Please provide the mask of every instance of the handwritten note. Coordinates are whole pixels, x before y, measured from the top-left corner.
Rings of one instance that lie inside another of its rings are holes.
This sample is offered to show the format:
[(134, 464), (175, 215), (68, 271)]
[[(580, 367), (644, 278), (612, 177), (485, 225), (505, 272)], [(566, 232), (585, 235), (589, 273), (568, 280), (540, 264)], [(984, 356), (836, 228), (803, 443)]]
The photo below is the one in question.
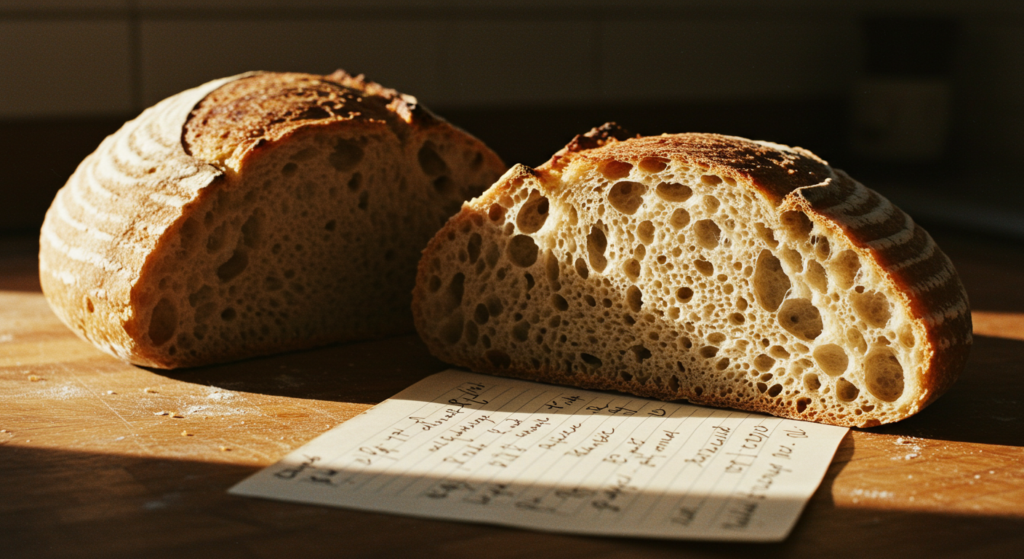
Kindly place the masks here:
[(595, 535), (757, 541), (780, 541), (787, 536), (820, 481), (847, 429), (728, 410), (669, 403), (617, 394), (572, 389), (450, 370), (424, 380), (361, 415), (337, 427), (229, 490), (233, 494), (427, 517), (516, 526), (533, 529)]

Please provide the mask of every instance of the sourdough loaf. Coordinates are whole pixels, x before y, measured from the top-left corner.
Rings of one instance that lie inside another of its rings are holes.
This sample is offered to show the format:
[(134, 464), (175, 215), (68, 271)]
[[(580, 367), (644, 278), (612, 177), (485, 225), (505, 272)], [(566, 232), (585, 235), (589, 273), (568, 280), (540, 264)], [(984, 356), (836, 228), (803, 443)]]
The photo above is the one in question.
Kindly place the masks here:
[(468, 198), (481, 192), (506, 169), (497, 156), (479, 141), (420, 107), (414, 98), (340, 71), (330, 75), (252, 73), (214, 81), (163, 100), (108, 138), (78, 168), (50, 206), (40, 235), (40, 276), (43, 290), (56, 314), (75, 332), (110, 354), (138, 364), (164, 368), (198, 365), (347, 340), (389, 335), (413, 330), (409, 304), (418, 255), (432, 234)]
[(967, 297), (953, 266), (927, 233), (890, 202), (804, 149), (711, 134), (686, 134), (631, 138), (612, 124), (578, 138), (536, 170), (517, 164), (486, 192), (463, 207), (430, 242), (420, 263), (413, 301), (417, 329), (434, 354), (445, 361), (482, 372), (672, 400), (677, 399), (840, 425), (871, 426), (898, 420), (918, 412), (950, 387), (964, 365), (972, 339)]

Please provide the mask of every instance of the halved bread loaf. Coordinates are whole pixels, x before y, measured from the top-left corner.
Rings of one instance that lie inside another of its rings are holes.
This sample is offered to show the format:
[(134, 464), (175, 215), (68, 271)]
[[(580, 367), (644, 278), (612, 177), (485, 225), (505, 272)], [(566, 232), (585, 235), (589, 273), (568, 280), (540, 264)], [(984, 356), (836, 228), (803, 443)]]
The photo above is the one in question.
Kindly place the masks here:
[(389, 335), (413, 330), (409, 304), (418, 255), (431, 236), (462, 203), (494, 181), (506, 168), (484, 144), (417, 105), (416, 99), (340, 71), (330, 75), (255, 73), (214, 81), (162, 101), (106, 139), (80, 166), (53, 202), (40, 233), (40, 274), (42, 287), (55, 312), (73, 330), (107, 352), (134, 363), (164, 368), (205, 364), (340, 341)]
[(582, 135), (537, 170), (517, 164), (484, 194), (464, 206), (430, 242), (419, 267), (413, 305), (418, 332), (438, 358), (478, 371), (590, 388), (611, 389), (668, 400), (678, 399), (841, 425), (869, 426), (896, 421), (918, 412), (952, 385), (967, 357), (972, 338), (967, 296), (951, 263), (925, 231), (885, 199), (805, 150), (727, 136), (694, 134), (631, 138), (613, 125)]

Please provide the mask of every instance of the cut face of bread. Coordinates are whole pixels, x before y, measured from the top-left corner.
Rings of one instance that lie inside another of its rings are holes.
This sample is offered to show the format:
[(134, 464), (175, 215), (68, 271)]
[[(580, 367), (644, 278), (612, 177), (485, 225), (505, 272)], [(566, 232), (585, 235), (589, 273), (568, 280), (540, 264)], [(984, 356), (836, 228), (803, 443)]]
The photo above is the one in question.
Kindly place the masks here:
[(842, 425), (869, 426), (899, 420), (919, 411), (951, 385), (964, 363), (972, 337), (965, 293), (950, 262), (925, 232), (888, 201), (803, 150), (728, 137), (696, 134), (618, 140), (612, 127), (580, 137), (538, 170), (516, 166), (486, 192), (463, 208), (430, 243), (420, 264), (413, 306), (418, 331), (438, 358), (479, 371), (591, 388), (612, 389), (663, 399), (680, 399)]
[(257, 74), (217, 82), (164, 101), (111, 137), (83, 164), (55, 200), (43, 229), (41, 257), (42, 284), (56, 311), (74, 329), (107, 351), (136, 363), (164, 367), (196, 365), (339, 341), (398, 334), (411, 329), (410, 293), (420, 252), (436, 229), (467, 199), (495, 180), (505, 168), (498, 158), (477, 140), (415, 106), (415, 100), (341, 73), (326, 77), (297, 74)]

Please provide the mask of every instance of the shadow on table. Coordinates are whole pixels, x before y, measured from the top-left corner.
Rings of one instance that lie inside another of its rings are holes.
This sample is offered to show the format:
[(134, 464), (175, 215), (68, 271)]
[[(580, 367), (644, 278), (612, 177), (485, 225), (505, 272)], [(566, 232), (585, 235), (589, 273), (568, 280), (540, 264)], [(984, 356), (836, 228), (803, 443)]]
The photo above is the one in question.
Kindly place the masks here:
[(883, 508), (837, 508), (831, 498), (831, 484), (853, 454), (849, 438), (787, 541), (775, 544), (748, 544), (575, 536), (304, 505), (228, 495), (226, 490), (258, 469), (249, 465), (0, 445), (0, 515), (4, 528), (4, 556), (10, 559), (60, 557), (234, 558), (247, 557), (427, 556), (508, 558), (519, 557), (657, 558), (664, 557), (905, 557), (981, 557), (1013, 555), (1007, 551), (1024, 547), (1024, 518), (934, 513), (902, 509), (890, 502)]
[(444, 363), (431, 356), (422, 341), (414, 335), (404, 337), (336, 345), (306, 351), (294, 352), (218, 365), (176, 370), (149, 369), (154, 373), (176, 380), (219, 387), (229, 390), (299, 398), (369, 404), (379, 403), (425, 377), (448, 368)]
[(920, 413), (900, 422), (866, 430), (872, 433), (917, 437), (930, 439), (1024, 447), (1024, 345), (1023, 341), (975, 335), (972, 351), (966, 367), (956, 384), (944, 395)]

